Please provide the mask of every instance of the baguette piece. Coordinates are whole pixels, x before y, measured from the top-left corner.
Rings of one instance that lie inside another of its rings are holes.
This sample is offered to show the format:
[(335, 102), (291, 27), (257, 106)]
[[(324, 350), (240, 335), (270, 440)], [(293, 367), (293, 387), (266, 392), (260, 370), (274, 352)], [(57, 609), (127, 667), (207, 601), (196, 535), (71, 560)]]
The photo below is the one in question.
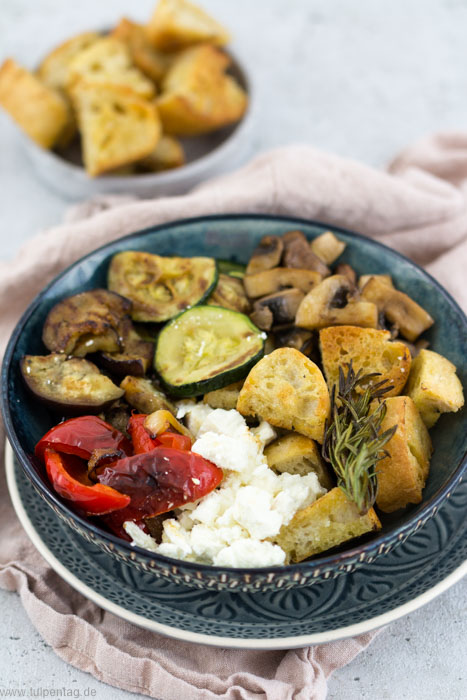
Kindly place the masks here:
[(204, 403), (215, 409), (220, 408), (226, 410), (236, 409), (238, 398), (243, 384), (243, 380), (241, 380), (217, 390), (209, 392), (203, 396), (203, 403)]
[(246, 93), (234, 79), (225, 73), (230, 61), (226, 54), (208, 44), (184, 50), (174, 61), (163, 81), (163, 90), (157, 102), (165, 133), (184, 136), (198, 135), (221, 127), (236, 121), (242, 117), (247, 107), (248, 99)]
[(296, 563), (337, 546), (342, 543), (369, 532), (381, 529), (381, 524), (373, 508), (361, 517), (355, 504), (349, 500), (340, 488), (336, 487), (307, 507), (298, 511), (289, 523), (283, 526), (274, 540), (286, 553), (288, 562)]
[[(389, 397), (385, 400), (387, 411), (381, 426), (382, 432), (397, 424), (397, 430), (385, 447), (389, 456), (378, 462), (376, 469), (378, 483), (376, 503), (383, 512), (392, 512), (404, 507), (410, 503), (417, 504), (422, 500), (422, 493), (429, 471), (429, 462), (432, 450), (431, 440), (426, 427), (412, 399), (407, 396)], [(373, 410), (379, 404), (376, 400), (369, 409)]]
[(303, 476), (311, 472), (316, 473), (320, 483), (324, 488), (329, 489), (333, 488), (334, 483), (321, 458), (319, 447), (315, 441), (305, 436), (295, 433), (288, 433), (274, 441), (265, 448), (264, 453), (270, 468), (280, 473), (296, 474)]
[(95, 85), (103, 88), (111, 86), (130, 89), (142, 98), (149, 99), (153, 98), (156, 93), (155, 84), (133, 65), (129, 49), (125, 43), (110, 36), (101, 38), (75, 56), (69, 65), (68, 84), (67, 88), (73, 99), (76, 87), (79, 83), (84, 82), (89, 85)]
[(230, 39), (229, 32), (220, 24), (200, 8), (186, 0), (159, 0), (152, 16), (146, 28), (148, 35), (155, 46), (163, 51), (171, 51), (180, 49), (197, 43), (206, 42), (220, 46), (226, 44)]
[(152, 44), (150, 40), (145, 27), (126, 18), (122, 18), (119, 23), (112, 32), (111, 36), (125, 43), (131, 55), (134, 65), (152, 80), (157, 83), (161, 80), (170, 65), (171, 59), (169, 55), (157, 50)]
[(426, 426), (430, 428), (436, 423), (441, 413), (458, 411), (464, 404), (464, 399), (462, 385), (456, 374), (456, 366), (446, 358), (431, 350), (422, 349), (413, 361), (406, 389), (406, 393), (411, 397), (417, 407)]
[(95, 32), (85, 32), (72, 37), (58, 46), (42, 60), (37, 71), (37, 75), (45, 84), (54, 89), (62, 91), (66, 90), (69, 80), (69, 70), (70, 64), (78, 54), (90, 47), (95, 42), (102, 38), (101, 35)]
[(185, 156), (183, 148), (179, 140), (171, 136), (163, 134), (159, 140), (154, 150), (137, 164), (145, 171), (158, 172), (182, 166), (185, 162)]
[(340, 366), (344, 369), (346, 364), (351, 362), (355, 371), (362, 370), (363, 374), (376, 372), (381, 375), (371, 380), (375, 383), (386, 379), (392, 386), (391, 390), (387, 392), (386, 396), (394, 396), (400, 394), (408, 378), (411, 364), (411, 358), (410, 351), (404, 343), (390, 340), (391, 336), (389, 331), (378, 330), (370, 328), (362, 328), (355, 326), (336, 326), (320, 330), (320, 345), (323, 367), (330, 391), (333, 385), (338, 383)]
[(111, 85), (103, 85), (89, 84), (81, 82), (74, 89), (74, 99), (78, 114), (82, 138), (84, 164), (89, 175), (94, 176), (140, 159), (150, 154), (156, 146), (161, 134), (161, 127), (156, 108), (153, 104), (143, 100), (131, 90)]
[(283, 347), (275, 350), (260, 360), (250, 371), (240, 392), (237, 403), (237, 410), (244, 416), (257, 416), (275, 426), (296, 431), (320, 442), (323, 442), (325, 422), (330, 413), (330, 398), (324, 378), (318, 366), (298, 350), (288, 347)]
[(45, 85), (34, 75), (11, 59), (7, 59), (0, 68), (0, 104), (29, 137), (40, 146), (47, 149), (53, 148), (60, 140), (70, 121), (70, 113), (66, 103), (59, 93)]

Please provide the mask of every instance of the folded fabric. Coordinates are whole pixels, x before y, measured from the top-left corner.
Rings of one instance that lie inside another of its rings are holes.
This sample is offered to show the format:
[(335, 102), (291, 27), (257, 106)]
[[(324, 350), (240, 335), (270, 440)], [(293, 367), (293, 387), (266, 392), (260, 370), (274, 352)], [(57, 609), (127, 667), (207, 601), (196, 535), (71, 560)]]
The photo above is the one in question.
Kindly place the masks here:
[[(22, 249), (14, 261), (0, 264), (0, 331), (1, 354), (17, 319), (37, 292), (60, 271), (87, 252), (133, 231), (181, 218), (217, 213), (250, 212), (281, 214), (313, 219), (355, 230), (391, 246), (426, 267), (467, 309), (464, 267), (467, 260), (467, 134), (438, 134), (412, 146), (393, 161), (388, 172), (378, 171), (364, 165), (321, 152), (309, 146), (289, 146), (261, 155), (241, 170), (207, 183), (185, 196), (139, 201), (126, 197), (103, 197), (73, 210), (66, 222), (35, 237)], [(344, 665), (369, 644), (374, 634), (365, 634), (357, 638), (296, 650), (268, 652), (214, 649), (167, 639), (133, 626), (101, 610), (74, 591), (53, 572), (26, 537), (10, 506), (1, 468), (0, 501), (0, 587), (18, 591), (28, 615), (41, 634), (63, 659), (112, 685), (165, 700), (177, 699), (183, 695), (191, 700), (221, 699), (316, 700), (326, 697), (326, 680), (335, 669)]]

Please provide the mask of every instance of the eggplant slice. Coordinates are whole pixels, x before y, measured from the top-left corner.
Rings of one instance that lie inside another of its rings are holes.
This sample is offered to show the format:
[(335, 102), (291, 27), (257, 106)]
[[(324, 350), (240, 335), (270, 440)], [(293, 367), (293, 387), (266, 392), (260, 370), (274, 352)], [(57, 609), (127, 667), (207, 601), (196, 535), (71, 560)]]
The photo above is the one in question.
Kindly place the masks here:
[(112, 258), (108, 273), (108, 288), (131, 300), (133, 305), (131, 315), (134, 320), (148, 322), (160, 322), (170, 319), (185, 309), (201, 302), (208, 296), (216, 286), (218, 275), (216, 262), (213, 258), (203, 257), (184, 258), (180, 257), (165, 257), (138, 251), (128, 251), (119, 253)]
[(54, 353), (46, 356), (24, 356), (20, 363), (21, 373), (30, 391), (39, 399), (47, 403), (50, 407), (68, 415), (74, 415), (82, 413), (99, 413), (123, 395), (124, 391), (114, 384), (108, 377), (104, 376), (94, 364), (82, 358), (68, 358), (62, 353)]
[(128, 403), (140, 413), (150, 414), (158, 410), (168, 410), (175, 414), (175, 407), (164, 394), (151, 380), (140, 377), (132, 376), (126, 376), (119, 386), (125, 391), (125, 398)]
[(131, 308), (131, 302), (119, 295), (104, 289), (96, 289), (68, 297), (56, 304), (50, 311), (44, 324), (42, 338), (45, 345), (51, 352), (58, 352), (81, 357), (87, 354), (99, 351), (114, 352), (121, 350), (121, 343), (120, 339), (123, 319), (129, 315)]
[(122, 334), (121, 339), (123, 352), (116, 353), (100, 353), (96, 360), (96, 362), (111, 374), (121, 378), (131, 375), (143, 377), (152, 365), (155, 347), (154, 343), (141, 338), (134, 328), (131, 320), (127, 317), (122, 324)]

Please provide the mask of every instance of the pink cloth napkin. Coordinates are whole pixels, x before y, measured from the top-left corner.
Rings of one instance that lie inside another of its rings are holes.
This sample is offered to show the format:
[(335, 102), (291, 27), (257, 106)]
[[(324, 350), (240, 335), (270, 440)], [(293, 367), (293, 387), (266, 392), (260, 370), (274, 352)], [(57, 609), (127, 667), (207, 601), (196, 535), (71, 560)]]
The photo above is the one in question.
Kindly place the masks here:
[[(62, 269), (92, 249), (128, 233), (179, 218), (215, 213), (248, 212), (272, 213), (317, 219), (331, 225), (341, 225), (382, 241), (425, 266), (467, 309), (465, 266), (467, 259), (467, 133), (436, 134), (414, 145), (394, 160), (387, 173), (304, 146), (290, 146), (259, 156), (243, 169), (205, 184), (186, 196), (139, 201), (118, 197), (104, 197), (73, 209), (66, 223), (38, 235), (23, 248), (13, 262), (0, 264), (0, 353), (20, 315), (35, 294)], [(251, 699), (286, 700), (322, 700), (326, 695), (326, 680), (335, 669), (347, 664), (369, 644), (374, 634), (302, 649), (266, 652), (216, 649), (171, 640), (135, 627), (98, 608), (59, 579), (32, 546), (16, 518), (8, 498), (2, 468), (0, 490), (0, 586), (19, 593), (27, 613), (39, 632), (63, 659), (111, 685), (165, 700)]]

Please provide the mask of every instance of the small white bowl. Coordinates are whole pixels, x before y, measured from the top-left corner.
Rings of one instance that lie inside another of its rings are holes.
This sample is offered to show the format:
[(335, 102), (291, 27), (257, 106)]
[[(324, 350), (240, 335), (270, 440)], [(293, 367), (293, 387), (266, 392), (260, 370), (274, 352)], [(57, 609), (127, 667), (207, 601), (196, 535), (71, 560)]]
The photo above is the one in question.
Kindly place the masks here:
[(250, 76), (234, 54), (229, 49), (229, 54), (232, 58), (234, 75), (248, 94), (249, 104), (246, 113), (238, 123), (202, 136), (182, 139), (187, 161), (184, 166), (157, 173), (147, 173), (131, 175), (107, 175), (91, 178), (82, 167), (52, 151), (41, 148), (21, 132), (23, 144), (29, 159), (39, 178), (48, 186), (61, 195), (73, 200), (87, 198), (100, 193), (128, 193), (143, 197), (149, 197), (180, 194), (186, 192), (202, 181), (237, 167), (246, 161), (252, 150), (256, 110), (255, 93)]

